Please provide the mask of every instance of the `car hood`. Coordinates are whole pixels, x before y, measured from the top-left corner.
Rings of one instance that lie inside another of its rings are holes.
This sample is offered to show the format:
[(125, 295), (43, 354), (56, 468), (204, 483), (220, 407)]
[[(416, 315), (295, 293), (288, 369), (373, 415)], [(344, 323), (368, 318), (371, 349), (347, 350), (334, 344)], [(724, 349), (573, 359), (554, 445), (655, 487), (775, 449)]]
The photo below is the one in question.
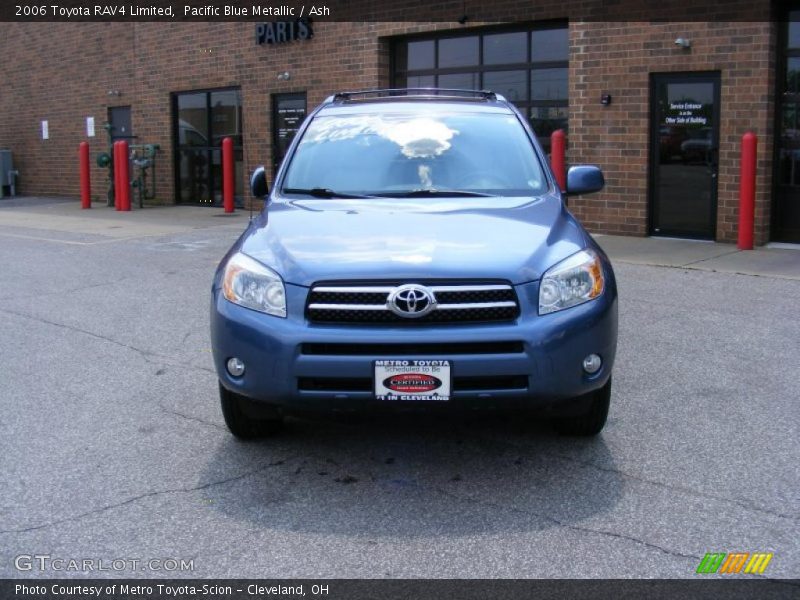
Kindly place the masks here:
[(516, 284), (537, 280), (553, 264), (586, 247), (588, 237), (555, 195), (535, 198), (514, 198), (368, 199), (313, 199), (289, 202), (274, 202), (252, 223), (233, 250), (240, 250), (279, 273), (287, 283), (309, 286), (318, 281), (345, 280), (477, 279), (506, 280)]

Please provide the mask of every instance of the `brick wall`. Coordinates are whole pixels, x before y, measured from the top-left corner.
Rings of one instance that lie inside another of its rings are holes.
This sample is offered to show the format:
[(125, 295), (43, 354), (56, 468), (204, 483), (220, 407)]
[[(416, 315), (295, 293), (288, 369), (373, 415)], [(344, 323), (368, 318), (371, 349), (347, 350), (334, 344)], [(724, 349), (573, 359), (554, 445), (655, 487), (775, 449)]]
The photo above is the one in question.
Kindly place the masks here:
[[(647, 235), (650, 73), (718, 71), (721, 79), (720, 110), (717, 240), (735, 241), (738, 218), (739, 150), (741, 136), (749, 129), (759, 136), (759, 152), (756, 207), (757, 243), (767, 242), (771, 191), (774, 97), (775, 24), (768, 22), (740, 23), (713, 22), (681, 23), (584, 22), (570, 24), (570, 114), (569, 161), (593, 162), (603, 167), (609, 185), (601, 194), (571, 199), (570, 208), (590, 230), (631, 235)], [(689, 50), (678, 48), (673, 41), (678, 37), (690, 38), (692, 44)], [(600, 104), (600, 93), (612, 93), (613, 103), (607, 107)]]
[[(77, 144), (85, 138), (85, 116), (95, 116), (98, 136), (91, 139), (92, 158), (107, 147), (103, 128), (108, 106), (132, 105), (132, 128), (141, 141), (160, 144), (158, 187), (160, 201), (175, 202), (170, 92), (240, 86), (243, 100), (245, 176), (258, 164), (271, 165), (271, 93), (307, 91), (309, 110), (335, 90), (386, 86), (389, 82), (389, 40), (391, 36), (437, 30), (466, 29), (452, 21), (436, 23), (316, 22), (314, 39), (271, 47), (254, 44), (254, 23), (162, 23), (2, 24), (0, 55), (14, 58), (3, 71), (4, 88), (0, 103), (0, 146), (12, 148), (20, 173), (20, 193), (78, 195)], [(570, 208), (592, 231), (636, 235), (646, 235), (650, 72), (719, 71), (721, 75), (721, 108), (718, 239), (731, 242), (735, 237), (738, 184), (738, 139), (747, 128), (757, 132), (760, 142), (757, 211), (757, 241), (763, 243), (768, 235), (771, 164), (775, 27), (768, 22), (716, 22), (711, 14), (708, 21), (691, 23), (570, 22), (570, 112), (569, 163), (590, 162), (603, 166), (609, 186), (601, 194), (571, 199)], [(563, 3), (528, 3), (508, 0), (498, 5), (499, 15), (515, 20), (566, 17)], [(93, 166), (93, 197), (105, 200), (105, 171)], [(682, 51), (672, 43), (678, 35), (692, 39), (692, 50)], [(40, 120), (49, 119), (51, 140), (41, 141)], [(613, 94), (612, 106), (600, 106), (600, 93)], [(280, 82), (276, 74), (287, 70), (292, 77)], [(121, 91), (119, 98), (107, 95), (111, 89)], [(466, 28), (482, 25), (471, 20)]]
[[(134, 28), (124, 23), (71, 24), (67, 23), (37, 23), (21, 24), (3, 23), (0, 38), (0, 56), (5, 56), (0, 97), (0, 147), (12, 149), (15, 168), (20, 171), (17, 194), (69, 195), (78, 197), (79, 191), (78, 168), (78, 143), (88, 140), (93, 163), (97, 153), (107, 150), (107, 138), (102, 126), (107, 119), (107, 107), (134, 104), (133, 53)], [(92, 164), (92, 197), (105, 203), (106, 173)], [(86, 138), (86, 116), (95, 118), (96, 137)], [(41, 134), (41, 120), (48, 120), (49, 140), (43, 140)], [(121, 91), (120, 97), (107, 95), (112, 90)]]

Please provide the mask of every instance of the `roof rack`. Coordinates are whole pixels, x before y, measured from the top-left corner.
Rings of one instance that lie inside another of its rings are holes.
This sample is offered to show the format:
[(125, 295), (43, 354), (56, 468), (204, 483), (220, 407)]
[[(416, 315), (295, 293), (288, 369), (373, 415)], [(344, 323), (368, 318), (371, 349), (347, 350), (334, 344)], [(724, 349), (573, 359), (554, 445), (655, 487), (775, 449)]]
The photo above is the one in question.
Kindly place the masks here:
[(327, 99), (332, 102), (343, 102), (376, 99), (382, 100), (412, 97), (430, 99), (452, 99), (494, 101), (503, 98), (490, 90), (475, 90), (440, 88), (397, 88), (393, 89), (382, 89), (339, 92)]

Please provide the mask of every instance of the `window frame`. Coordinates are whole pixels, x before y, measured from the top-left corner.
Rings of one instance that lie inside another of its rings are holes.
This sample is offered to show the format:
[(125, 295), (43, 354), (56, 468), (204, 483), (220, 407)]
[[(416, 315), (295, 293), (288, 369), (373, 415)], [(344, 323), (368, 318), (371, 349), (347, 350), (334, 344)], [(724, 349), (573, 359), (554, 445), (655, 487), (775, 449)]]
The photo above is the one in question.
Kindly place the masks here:
[[(536, 31), (564, 29), (569, 41), (569, 22), (562, 20), (471, 29), (460, 31), (430, 32), (395, 38), (390, 43), (390, 77), (391, 87), (409, 87), (399, 82), (407, 82), (409, 77), (434, 76), (434, 88), (439, 86), (439, 76), (466, 73), (478, 73), (479, 89), (486, 89), (484, 82), (485, 73), (504, 71), (525, 71), (525, 97), (520, 100), (507, 99), (523, 113), (533, 129), (532, 115), (533, 109), (544, 108), (567, 109), (567, 124), (569, 119), (569, 74), (567, 81), (567, 98), (533, 100), (532, 87), (532, 72), (536, 70), (558, 68), (569, 69), (569, 44), (566, 59), (557, 61), (551, 60), (537, 61), (532, 54), (532, 34)], [(491, 34), (526, 32), (526, 62), (484, 64), (485, 37)], [(440, 40), (478, 36), (478, 64), (455, 67), (438, 68)], [(434, 68), (399, 70), (398, 52), (410, 42), (434, 41)], [(549, 140), (542, 136), (537, 136), (545, 148), (549, 153)]]

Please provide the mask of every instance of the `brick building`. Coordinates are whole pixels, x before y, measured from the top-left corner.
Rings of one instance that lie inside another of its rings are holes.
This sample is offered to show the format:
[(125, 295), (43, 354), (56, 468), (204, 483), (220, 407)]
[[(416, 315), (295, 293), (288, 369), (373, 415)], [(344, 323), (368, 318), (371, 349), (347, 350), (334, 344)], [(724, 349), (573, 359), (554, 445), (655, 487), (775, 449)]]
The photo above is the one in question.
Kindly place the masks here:
[[(20, 194), (78, 195), (77, 143), (89, 140), (93, 158), (109, 146), (103, 122), (113, 123), (115, 135), (135, 135), (131, 142), (157, 144), (156, 202), (216, 204), (220, 203), (220, 139), (233, 135), (237, 154), (237, 196), (244, 201), (247, 175), (257, 164), (277, 165), (300, 118), (333, 91), (382, 87), (447, 87), (492, 89), (514, 101), (528, 116), (543, 142), (555, 127), (568, 129), (568, 163), (596, 163), (604, 169), (608, 187), (600, 194), (570, 199), (570, 209), (594, 232), (634, 235), (672, 235), (734, 242), (737, 228), (739, 142), (744, 131), (753, 130), (759, 137), (755, 241), (800, 242), (800, 128), (794, 121), (800, 118), (800, 24), (788, 23), (790, 8), (774, 2), (719, 2), (703, 2), (702, 20), (634, 21), (571, 17), (568, 2), (539, 3), (507, 0), (496, 5), (503, 22), (442, 20), (425, 22), (313, 21), (313, 36), (301, 35), (295, 22), (260, 30), (255, 22), (170, 22), (0, 23), (0, 55), (5, 57), (0, 113), (0, 147), (12, 149)], [(106, 170), (93, 167), (92, 186), (95, 201), (105, 203)], [(731, 5), (746, 5), (755, 20), (731, 19)], [(95, 137), (87, 137), (87, 116), (95, 120)]]

